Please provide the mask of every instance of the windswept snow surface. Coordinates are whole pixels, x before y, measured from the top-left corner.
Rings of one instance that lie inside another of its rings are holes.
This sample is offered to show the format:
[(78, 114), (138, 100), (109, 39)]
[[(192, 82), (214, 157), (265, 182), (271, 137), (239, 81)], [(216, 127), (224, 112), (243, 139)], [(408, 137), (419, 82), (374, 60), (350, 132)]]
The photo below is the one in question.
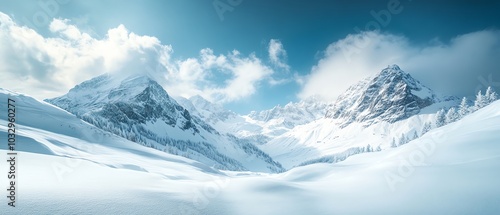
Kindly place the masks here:
[[(295, 168), (282, 174), (219, 171), (192, 160), (147, 148), (102, 131), (55, 107), (28, 97), (0, 90), (0, 109), (6, 110), (7, 97), (14, 97), (17, 103), (18, 165), (18, 194), (15, 208), (8, 207), (5, 198), (0, 205), (1, 214), (247, 214), (455, 214), (500, 214), (500, 208), (500, 119), (500, 100), (458, 121), (430, 131), (421, 137), (402, 146), (381, 151), (354, 155), (341, 162), (333, 164), (315, 164)], [(6, 160), (6, 114), (1, 114), (0, 119), (0, 159)], [(7, 177), (0, 177), (0, 186), (7, 186)], [(0, 165), (0, 172), (7, 173), (7, 165)]]

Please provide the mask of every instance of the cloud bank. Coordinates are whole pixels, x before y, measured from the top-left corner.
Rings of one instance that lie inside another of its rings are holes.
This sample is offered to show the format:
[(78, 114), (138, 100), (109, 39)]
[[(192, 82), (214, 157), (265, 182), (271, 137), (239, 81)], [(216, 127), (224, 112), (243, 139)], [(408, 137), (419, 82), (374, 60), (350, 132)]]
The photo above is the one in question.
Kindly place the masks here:
[(28, 27), (18, 25), (7, 15), (0, 12), (0, 69), (2, 76), (0, 87), (32, 95), (40, 99), (55, 97), (63, 94), (78, 83), (104, 73), (113, 73), (123, 75), (129, 75), (137, 73), (146, 73), (156, 78), (171, 95), (188, 97), (199, 94), (213, 101), (224, 102), (229, 102), (241, 99), (252, 95), (256, 92), (261, 84), (275, 81), (272, 77), (274, 71), (253, 54), (245, 56), (236, 51), (223, 55), (215, 55), (212, 49), (202, 49), (198, 57), (183, 59), (174, 59), (172, 55), (174, 51), (170, 45), (164, 45), (155, 37), (138, 35), (128, 30), (122, 25), (109, 30), (101, 40), (80, 31), (77, 26), (70, 24), (70, 20), (62, 19), (53, 19), (49, 26), (51, 37), (44, 37)]
[(398, 64), (401, 68), (432, 89), (444, 95), (469, 96), (479, 89), (483, 89), (490, 85), (500, 90), (500, 30), (485, 30), (457, 36), (449, 41), (432, 40), (425, 44), (414, 44), (407, 38), (403, 36), (373, 32), (364, 32), (357, 34), (349, 35), (345, 38), (329, 45), (325, 51), (322, 59), (311, 69), (311, 73), (305, 78), (301, 92), (297, 95), (301, 98), (317, 95), (330, 100), (334, 99), (351, 85), (368, 76), (376, 73), (391, 64)]
[(106, 72), (124, 72), (128, 70), (137, 69), (150, 57), (169, 53), (170, 46), (161, 45), (159, 40), (153, 37), (145, 36), (140, 36), (130, 32), (122, 25), (108, 31), (103, 39), (96, 39), (87, 34), (82, 32), (75, 26), (69, 24), (69, 20), (54, 19), (48, 28), (55, 37), (44, 37), (33, 30), (24, 26), (19, 26), (7, 15), (0, 13), (0, 60), (0, 68), (2, 72), (1, 87), (29, 94), (41, 99), (61, 95), (78, 83)]
[[(213, 101), (222, 102), (230, 102), (245, 98), (254, 94), (261, 83), (267, 81), (272, 81), (273, 70), (253, 54), (247, 56), (243, 56), (236, 50), (226, 55), (215, 55), (212, 49), (208, 48), (201, 50), (198, 58), (190, 58), (173, 62), (166, 60), (160, 61), (166, 68), (165, 80), (164, 85), (168, 92), (178, 96), (189, 97), (195, 95), (200, 95)], [(226, 77), (220, 79), (221, 75)], [(159, 71), (163, 70), (160, 66)]]

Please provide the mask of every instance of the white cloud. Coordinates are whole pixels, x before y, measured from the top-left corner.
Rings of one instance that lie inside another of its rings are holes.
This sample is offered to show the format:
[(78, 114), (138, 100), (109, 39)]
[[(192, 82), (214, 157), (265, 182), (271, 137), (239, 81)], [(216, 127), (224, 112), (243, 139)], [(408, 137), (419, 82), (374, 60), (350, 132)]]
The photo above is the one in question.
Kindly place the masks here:
[(256, 87), (259, 82), (265, 78), (270, 77), (274, 72), (268, 67), (262, 64), (260, 60), (253, 55), (243, 58), (238, 55), (231, 55), (230, 58), (232, 63), (226, 66), (226, 68), (233, 72), (233, 78), (228, 80), (227, 84), (224, 88), (215, 90), (218, 95), (222, 95), (223, 100), (232, 101), (254, 94), (256, 91)]
[[(489, 76), (500, 79), (500, 45), (500, 31), (479, 31), (455, 37), (449, 41), (443, 42), (436, 40), (431, 41), (427, 44), (421, 45), (412, 44), (406, 37), (372, 32), (365, 32), (354, 35), (349, 35), (345, 38), (329, 45), (325, 52), (324, 57), (311, 69), (311, 74), (306, 77), (298, 97), (304, 98), (314, 95), (318, 95), (327, 99), (334, 99), (351, 85), (368, 76), (378, 72), (390, 64), (398, 64), (402, 69), (411, 74), (423, 83), (436, 91), (446, 95), (455, 95), (459, 96), (472, 95), (478, 86), (482, 86), (481, 76), (487, 81)], [(490, 85), (494, 85), (495, 81), (490, 81)], [(496, 84), (499, 85), (500, 80), (496, 80)]]
[(127, 70), (138, 69), (144, 60), (155, 56), (158, 50), (168, 49), (168, 46), (163, 46), (155, 37), (141, 36), (129, 32), (123, 25), (108, 31), (107, 35), (101, 40), (96, 39), (85, 33), (80, 32), (76, 26), (69, 24), (69, 20), (54, 19), (48, 29), (56, 36), (52, 37), (44, 37), (33, 30), (24, 26), (19, 26), (6, 15), (0, 12), (0, 41), (2, 45), (0, 49), (0, 68), (4, 77), (0, 81), (0, 86), (9, 89), (29, 94), (41, 99), (61, 95), (75, 85), (85, 80), (106, 72), (123, 72)]
[[(242, 56), (237, 50), (227, 55), (214, 55), (213, 50), (207, 48), (200, 51), (200, 58), (191, 58), (175, 62), (175, 66), (168, 69), (167, 81), (164, 85), (168, 92), (185, 97), (189, 97), (195, 95), (201, 95), (210, 100), (220, 102), (229, 102), (241, 99), (254, 94), (259, 84), (270, 78), (274, 72), (259, 59), (252, 54), (247, 57)], [(209, 81), (221, 75), (229, 76), (223, 80), (215, 81)]]
[(272, 79), (273, 70), (264, 64), (253, 54), (244, 57), (237, 51), (224, 55), (215, 55), (211, 49), (202, 49), (198, 58), (172, 59), (173, 48), (169, 45), (164, 45), (155, 37), (141, 36), (131, 32), (122, 25), (108, 30), (107, 34), (101, 39), (97, 39), (81, 31), (67, 19), (55, 19), (48, 25), (53, 37), (44, 37), (31, 29), (17, 24), (8, 16), (0, 12), (0, 69), (2, 76), (0, 87), (29, 94), (41, 99), (62, 95), (78, 83), (106, 72), (127, 75), (140, 72), (148, 73), (156, 78), (170, 94), (177, 96), (185, 96), (202, 95), (214, 101), (225, 102), (233, 101), (253, 95), (261, 83)]
[(272, 64), (287, 71), (291, 68), (286, 63), (287, 53), (283, 46), (283, 45), (280, 40), (275, 39), (271, 39), (269, 42), (268, 49), (269, 58)]

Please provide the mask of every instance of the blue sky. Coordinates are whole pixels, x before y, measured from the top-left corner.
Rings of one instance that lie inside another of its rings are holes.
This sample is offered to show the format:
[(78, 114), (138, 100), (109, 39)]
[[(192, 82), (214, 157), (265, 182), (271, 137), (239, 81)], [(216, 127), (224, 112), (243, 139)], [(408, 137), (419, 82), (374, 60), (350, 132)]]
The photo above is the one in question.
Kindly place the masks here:
[[(213, 0), (197, 1), (191, 0), (141, 1), (110, 1), (42, 0), (38, 1), (3, 1), (0, 5), (0, 11), (10, 17), (17, 26), (26, 26), (44, 38), (65, 38), (59, 29), (74, 26), (82, 33), (86, 33), (96, 40), (107, 40), (110, 30), (122, 25), (126, 28), (126, 33), (157, 38), (160, 43), (154, 47), (170, 46), (171, 52), (168, 56), (178, 78), (165, 81), (164, 86), (169, 93), (188, 96), (199, 92), (213, 101), (224, 103), (226, 107), (240, 113), (247, 113), (252, 110), (267, 109), (316, 94), (332, 100), (349, 85), (366, 76), (378, 71), (388, 64), (396, 63), (427, 85), (443, 93), (461, 96), (471, 94), (486, 82), (495, 86), (500, 80), (500, 66), (498, 62), (499, 48), (500, 1), (423, 1), (395, 0), (375, 1), (319, 0), (315, 1)], [(41, 98), (63, 94), (75, 83), (99, 74), (88, 69), (101, 70), (98, 65), (85, 65), (74, 69), (78, 74), (64, 74), (64, 81), (54, 75), (59, 71), (64, 72), (61, 66), (46, 65), (57, 60), (45, 61), (36, 58), (32, 61), (21, 58), (16, 59), (32, 65), (27, 68), (37, 68), (31, 73), (19, 73), (21, 77), (9, 82), (0, 82), (0, 87), (8, 88), (18, 81), (25, 84), (31, 83), (31, 87), (16, 85), (16, 89), (33, 95)], [(226, 58), (226, 63), (206, 66), (199, 51), (209, 48), (209, 56)], [(269, 54), (272, 39), (280, 45), (278, 63), (272, 61)], [(436, 83), (432, 75), (442, 73), (442, 79), (453, 75), (458, 77), (445, 83)], [(371, 41), (367, 47), (349, 48), (349, 44), (367, 39)], [(53, 19), (66, 20), (57, 28), (50, 29)], [(47, 52), (47, 58), (60, 59), (42, 48), (38, 45), (37, 52)], [(2, 72), (16, 74), (15, 68), (5, 66)], [(54, 83), (50, 86), (37, 82), (37, 78)], [(229, 10), (219, 14), (214, 4), (218, 6)], [(55, 77), (46, 77), (43, 72), (35, 73), (50, 67), (46, 73)], [(187, 75), (198, 79), (183, 77), (183, 68), (187, 68)], [(469, 86), (459, 90), (454, 90), (458, 84)], [(256, 75), (244, 75), (255, 70), (261, 71)], [(17, 51), (13, 46), (3, 51)], [(145, 51), (152, 47), (144, 44)], [(5, 34), (2, 43), (9, 39)], [(65, 70), (72, 69), (64, 63)], [(240, 90), (239, 85), (243, 93), (232, 93)], [(139, 58), (143, 55), (130, 55)], [(198, 64), (200, 71), (194, 69)], [(105, 60), (119, 59), (110, 57)], [(184, 85), (177, 87), (176, 82)]]

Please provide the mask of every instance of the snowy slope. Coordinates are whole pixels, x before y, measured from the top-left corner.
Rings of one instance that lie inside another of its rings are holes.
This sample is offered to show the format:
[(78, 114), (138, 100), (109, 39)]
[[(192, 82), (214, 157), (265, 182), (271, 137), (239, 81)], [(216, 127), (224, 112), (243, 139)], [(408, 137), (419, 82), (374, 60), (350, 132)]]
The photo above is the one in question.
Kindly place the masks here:
[(76, 115), (86, 121), (100, 128), (135, 142), (163, 151), (180, 155), (197, 160), (220, 169), (261, 171), (266, 172), (278, 172), (283, 170), (279, 164), (248, 141), (238, 139), (230, 135), (220, 133), (200, 118), (191, 115), (189, 111), (177, 103), (153, 78), (143, 75), (136, 75), (125, 77), (105, 74), (82, 83), (70, 90), (66, 95), (46, 101), (64, 109)]
[[(1, 109), (5, 109), (6, 95), (14, 96), (19, 102), (18, 110), (20, 145), (20, 151), (18, 168), (22, 171), (19, 180), (20, 191), (18, 205), (15, 209), (2, 204), (0, 210), (8, 214), (239, 214), (413, 214), (500, 214), (500, 184), (498, 183), (500, 162), (500, 100), (454, 123), (432, 130), (416, 140), (397, 148), (351, 156), (344, 161), (334, 164), (315, 164), (296, 168), (281, 174), (264, 174), (244, 172), (220, 172), (197, 162), (146, 148), (121, 138), (97, 130), (92, 126), (61, 110), (27, 97), (18, 95), (2, 90), (0, 101)], [(5, 115), (0, 115), (0, 137), (5, 138), (6, 126)], [(5, 159), (6, 152), (3, 147), (0, 151), (0, 159)], [(67, 171), (55, 171), (62, 166), (67, 166)], [(6, 177), (0, 177), (0, 184), (6, 184)], [(2, 164), (0, 171), (7, 172)]]
[[(367, 153), (353, 156), (342, 162), (335, 164), (317, 164), (296, 168), (282, 174), (269, 177), (241, 178), (224, 194), (229, 200), (229, 204), (237, 204), (241, 202), (251, 202), (237, 208), (235, 214), (257, 214), (261, 213), (272, 214), (496, 214), (500, 213), (500, 206), (498, 202), (500, 195), (499, 172), (494, 170), (500, 168), (500, 100), (493, 104), (459, 121), (431, 131), (415, 141), (400, 147), (379, 152)], [(235, 195), (243, 192), (247, 195)], [(259, 204), (258, 208), (251, 207)]]
[[(156, 200), (167, 208), (141, 209), (144, 213), (169, 213), (177, 211), (167, 205), (175, 206), (179, 202), (190, 202), (193, 196), (188, 192), (197, 186), (201, 186), (203, 181), (211, 181), (225, 174), (202, 163), (179, 156), (168, 154), (154, 149), (148, 148), (101, 130), (54, 106), (27, 96), (0, 89), (0, 110), (6, 110), (7, 97), (15, 100), (16, 110), (17, 158), (18, 180), (18, 200), (14, 210), (2, 203), (0, 207), (1, 214), (108, 214), (138, 210), (137, 205), (130, 202), (150, 206)], [(7, 135), (7, 120), (3, 114), (0, 118), (0, 140), (5, 143)], [(0, 144), (0, 159), (6, 160), (7, 144)], [(7, 185), (6, 177), (1, 177), (0, 184)], [(7, 172), (6, 166), (1, 164), (0, 171)]]
[[(8, 98), (15, 100), (16, 112), (16, 131), (18, 142), (16, 149), (18, 151), (57, 156), (74, 158), (92, 161), (112, 166), (113, 160), (121, 164), (123, 169), (128, 169), (127, 165), (133, 169), (141, 169), (149, 172), (153, 170), (144, 169), (152, 159), (161, 162), (165, 161), (174, 162), (169, 165), (189, 165), (196, 168), (195, 169), (216, 174), (221, 174), (220, 172), (201, 163), (182, 157), (168, 154), (163, 152), (139, 145), (123, 138), (102, 130), (53, 105), (35, 99), (31, 97), (6, 90), (0, 88), (0, 109), (7, 109), (6, 102)], [(0, 122), (1, 132), (6, 133), (7, 127), (7, 120), (6, 116), (0, 116)], [(140, 165), (126, 164), (133, 161), (140, 162), (147, 162)], [(0, 149), (6, 149), (6, 144), (1, 144)], [(116, 155), (127, 155), (118, 159), (118, 157), (112, 158)], [(162, 171), (153, 171), (159, 174)], [(2, 135), (3, 139), (7, 135)], [(181, 172), (177, 174), (185, 174)]]

